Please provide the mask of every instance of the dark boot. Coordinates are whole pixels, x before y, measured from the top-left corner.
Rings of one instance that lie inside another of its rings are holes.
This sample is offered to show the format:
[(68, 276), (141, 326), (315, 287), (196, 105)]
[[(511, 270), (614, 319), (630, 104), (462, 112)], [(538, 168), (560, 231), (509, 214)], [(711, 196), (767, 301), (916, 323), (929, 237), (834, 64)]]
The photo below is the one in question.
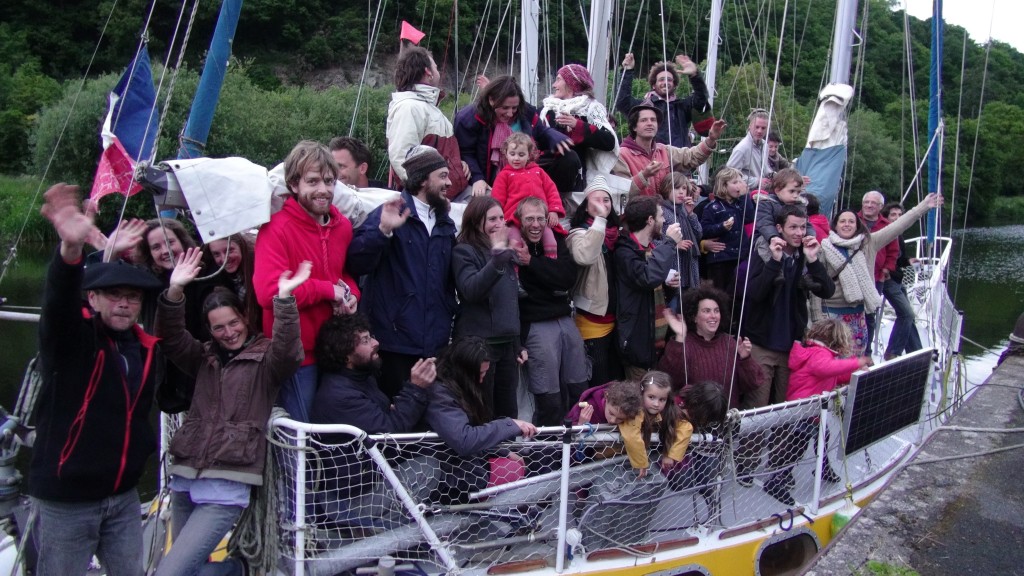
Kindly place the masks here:
[(562, 424), (562, 420), (566, 413), (562, 403), (562, 394), (558, 392), (547, 394), (535, 394), (536, 408), (535, 410), (534, 421), (537, 426), (557, 426)]
[(826, 455), (822, 464), (822, 475), (821, 477), (823, 482), (834, 484), (842, 482), (842, 478), (834, 471), (830, 464), (828, 457)]
[(763, 490), (768, 494), (787, 506), (795, 506), (795, 501), (790, 493), (791, 472), (787, 471), (783, 471), (771, 475), (764, 485)]

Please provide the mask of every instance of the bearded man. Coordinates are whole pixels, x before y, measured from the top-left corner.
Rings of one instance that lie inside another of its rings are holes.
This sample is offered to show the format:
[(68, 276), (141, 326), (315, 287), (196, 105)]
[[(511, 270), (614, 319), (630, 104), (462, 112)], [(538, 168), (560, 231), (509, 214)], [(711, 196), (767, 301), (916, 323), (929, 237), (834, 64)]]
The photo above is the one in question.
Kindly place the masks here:
[(419, 360), (436, 356), (440, 348), (448, 344), (457, 307), (454, 280), (451, 270), (451, 256), (455, 243), (456, 225), (449, 215), (449, 204), (445, 195), (451, 184), (448, 161), (431, 146), (420, 145), (411, 149), (403, 165), (406, 175), (402, 196), (379, 206), (356, 231), (348, 253), (348, 267), (355, 275), (365, 275), (361, 312), (368, 316), (372, 330), (380, 346), (379, 353), (383, 363), (379, 383), (385, 393), (394, 398)]

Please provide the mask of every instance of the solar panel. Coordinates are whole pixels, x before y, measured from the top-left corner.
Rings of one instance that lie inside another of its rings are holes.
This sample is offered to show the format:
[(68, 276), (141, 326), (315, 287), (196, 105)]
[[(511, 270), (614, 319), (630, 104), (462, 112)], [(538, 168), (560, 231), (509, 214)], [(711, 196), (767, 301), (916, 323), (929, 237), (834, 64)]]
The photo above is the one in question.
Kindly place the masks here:
[(929, 348), (905, 355), (897, 360), (884, 363), (853, 375), (849, 387), (843, 427), (846, 455), (850, 454), (874, 444), (919, 421), (933, 365), (934, 349)]

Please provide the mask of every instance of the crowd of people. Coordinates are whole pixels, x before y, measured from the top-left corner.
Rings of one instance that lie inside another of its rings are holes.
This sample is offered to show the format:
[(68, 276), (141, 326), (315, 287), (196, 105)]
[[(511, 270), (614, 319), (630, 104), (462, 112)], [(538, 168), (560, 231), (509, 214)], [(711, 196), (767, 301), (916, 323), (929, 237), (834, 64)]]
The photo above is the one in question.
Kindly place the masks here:
[[(135, 485), (157, 442), (146, 416), (154, 400), (167, 413), (187, 413), (168, 449), (175, 543), (157, 574), (229, 573), (238, 566), (207, 564), (208, 555), (249, 503), (251, 487), (263, 484), (267, 419), (275, 403), (297, 421), (355, 425), (372, 434), (432, 429), (465, 464), (456, 481), (468, 490), (487, 482), (485, 453), (507, 440), (564, 422), (617, 424), (636, 474), (647, 475), (652, 433), (662, 438), (658, 467), (667, 474), (682, 474), (692, 431), (723, 421), (727, 409), (760, 407), (829, 390), (869, 363), (868, 319), (884, 297), (897, 306), (898, 322), (885, 357), (920, 348), (909, 302), (898, 281), (899, 235), (942, 199), (933, 195), (912, 210), (882, 203), (878, 191), (866, 194), (861, 213), (843, 209), (817, 234), (809, 223), (803, 177), (777, 153), (764, 110), (751, 113), (749, 130), (706, 194), (689, 176), (712, 155), (727, 125), (719, 119), (708, 122), (706, 137), (693, 145), (692, 118), (707, 111), (707, 93), (696, 66), (684, 56), (651, 67), (651, 93), (639, 101), (622, 91), (615, 105), (625, 115), (629, 135), (619, 143), (609, 112), (593, 96), (593, 80), (585, 67), (571, 63), (558, 70), (551, 95), (534, 108), (511, 75), (483, 80), (478, 99), (448, 120), (438, 107), (440, 75), (431, 53), (413, 45), (399, 56), (387, 128), (391, 198), (367, 214), (350, 199), (355, 190), (383, 183), (368, 180), (369, 149), (354, 138), (299, 142), (283, 162), (287, 194), (281, 207), (254, 235), (237, 234), (199, 246), (179, 220), (125, 221), (107, 239), (80, 206), (74, 186), (54, 185), (42, 209), (62, 240), (49, 270), (40, 336), (43, 385), (30, 481), (41, 559), (37, 574), (81, 574), (95, 551), (111, 574), (137, 574), (142, 561)], [(762, 456), (753, 438), (737, 454), (737, 475), (748, 483)], [(787, 503), (787, 460), (764, 491)], [(806, 446), (813, 421), (783, 433), (775, 441)], [(611, 175), (629, 180), (630, 198), (624, 206), (614, 206)], [(693, 94), (675, 96), (682, 75), (689, 77)], [(521, 397), (532, 398), (532, 420), (522, 419)], [(627, 54), (623, 86), (632, 82), (633, 56)], [(452, 217), (452, 202), (466, 203), (459, 223)]]

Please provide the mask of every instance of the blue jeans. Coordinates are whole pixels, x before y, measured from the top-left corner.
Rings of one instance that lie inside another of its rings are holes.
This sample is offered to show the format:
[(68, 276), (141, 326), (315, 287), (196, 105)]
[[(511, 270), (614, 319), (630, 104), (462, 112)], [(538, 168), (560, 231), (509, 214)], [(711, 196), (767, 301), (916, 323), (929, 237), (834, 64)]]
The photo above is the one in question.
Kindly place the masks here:
[(301, 422), (309, 422), (311, 409), (317, 388), (318, 380), (318, 373), (316, 364), (299, 367), (292, 377), (283, 382), (277, 400), (277, 404), (286, 410), (292, 419)]
[(140, 576), (143, 571), (143, 544), (140, 500), (135, 489), (97, 501), (79, 502), (61, 502), (31, 498), (32, 506), (37, 516), (33, 537), (40, 556), (35, 572), (37, 576), (64, 576), (85, 574), (95, 553), (109, 576)]
[(160, 562), (156, 576), (204, 576), (221, 575), (234, 573), (241, 574), (241, 566), (234, 559), (221, 563), (209, 563), (208, 558), (236, 522), (244, 509), (239, 506), (212, 504), (194, 504), (188, 492), (171, 491), (172, 545), (168, 553)]
[(901, 283), (889, 278), (883, 285), (883, 292), (885, 299), (894, 307), (896, 318), (885, 352), (886, 355), (897, 356), (922, 349), (921, 339), (916, 327), (914, 312), (905, 289)]

